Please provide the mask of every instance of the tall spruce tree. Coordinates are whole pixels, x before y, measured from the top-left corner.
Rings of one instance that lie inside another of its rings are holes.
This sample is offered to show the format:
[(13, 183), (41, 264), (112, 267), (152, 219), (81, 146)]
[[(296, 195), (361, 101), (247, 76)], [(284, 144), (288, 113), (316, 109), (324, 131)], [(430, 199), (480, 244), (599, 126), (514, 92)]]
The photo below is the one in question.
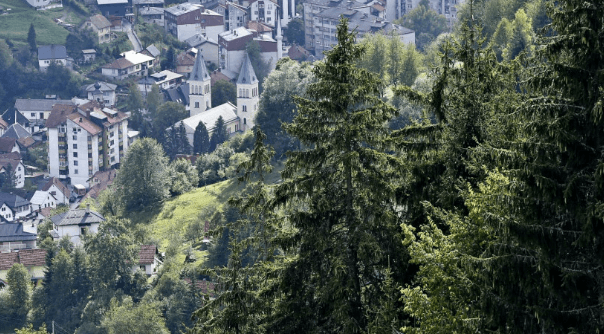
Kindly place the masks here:
[(27, 40), (31, 50), (33, 52), (37, 51), (36, 36), (36, 32), (33, 23), (31, 23), (30, 26), (28, 33)]
[(603, 90), (601, 77), (604, 70), (604, 51), (602, 47), (604, 2), (595, 0), (564, 0), (556, 2), (550, 14), (555, 35), (541, 38), (537, 57), (527, 72), (527, 97), (514, 117), (519, 127), (519, 137), (510, 150), (498, 150), (503, 166), (502, 173), (495, 173), (472, 199), (476, 219), (497, 232), (496, 244), (485, 253), (484, 278), (480, 286), (485, 293), (481, 305), (486, 318), (491, 320), (489, 330), (501, 332), (531, 333), (594, 333), (604, 328), (604, 268), (601, 263), (604, 252), (604, 215), (601, 209), (604, 198), (602, 175), (604, 161), (602, 157), (604, 122), (602, 115)]
[(203, 154), (209, 152), (209, 147), (210, 141), (208, 132), (203, 122), (199, 122), (195, 130), (194, 135), (193, 150), (193, 154)]
[[(285, 125), (286, 131), (300, 140), (306, 149), (291, 153), (282, 174), (283, 182), (277, 186), (273, 203), (275, 207), (288, 208), (286, 225), (291, 225), (290, 234), (281, 239), (280, 247), (285, 251), (296, 255), (285, 263), (279, 279), (279, 299), (275, 306), (275, 314), (268, 328), (283, 333), (306, 332), (367, 332), (371, 320), (385, 303), (383, 294), (389, 260), (393, 279), (399, 283), (407, 280), (407, 263), (402, 245), (393, 183), (396, 179), (394, 172), (398, 166), (398, 159), (384, 152), (389, 134), (386, 122), (395, 116), (395, 109), (379, 98), (383, 83), (372, 74), (355, 66), (364, 51), (356, 42), (354, 34), (348, 32), (348, 20), (342, 19), (337, 30), (338, 43), (313, 70), (317, 82), (309, 85), (306, 92), (307, 98), (296, 98), (299, 112), (292, 123)], [(400, 327), (400, 311), (395, 319), (388, 319)]]
[(209, 152), (213, 152), (217, 146), (228, 140), (229, 136), (227, 130), (226, 125), (222, 116), (219, 116), (216, 122), (210, 139)]

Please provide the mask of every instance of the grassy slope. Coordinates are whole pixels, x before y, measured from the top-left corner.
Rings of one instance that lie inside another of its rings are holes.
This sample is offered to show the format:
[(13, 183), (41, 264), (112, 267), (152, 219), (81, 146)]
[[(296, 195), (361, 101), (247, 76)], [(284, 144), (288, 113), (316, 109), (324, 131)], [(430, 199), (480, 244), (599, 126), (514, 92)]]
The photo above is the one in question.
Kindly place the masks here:
[(0, 15), (0, 38), (4, 39), (8, 38), (16, 42), (27, 42), (27, 36), (31, 22), (33, 22), (36, 32), (36, 40), (39, 45), (50, 44), (64, 44), (66, 38), (69, 33), (66, 29), (56, 24), (52, 19), (64, 17), (67, 22), (78, 25), (82, 23), (84, 18), (75, 13), (69, 8), (56, 8), (45, 11), (38, 11), (31, 7), (23, 0), (0, 0), (0, 6), (7, 8), (11, 8), (11, 12), (7, 15)]
[[(159, 241), (160, 250), (164, 251), (175, 238), (184, 236), (188, 224), (197, 220), (202, 215), (213, 209), (222, 210), (230, 197), (235, 196), (241, 193), (245, 186), (244, 184), (240, 184), (237, 180), (232, 179), (204, 187), (198, 188), (190, 192), (171, 199), (165, 202), (160, 212), (148, 212), (136, 218), (137, 222), (149, 221), (150, 238)], [(279, 172), (282, 168), (276, 168), (266, 179), (267, 184), (274, 183), (281, 178)], [(181, 251), (193, 246), (190, 242), (182, 242)], [(202, 259), (204, 254), (201, 252), (196, 252), (197, 259)], [(181, 259), (184, 260), (184, 254)]]

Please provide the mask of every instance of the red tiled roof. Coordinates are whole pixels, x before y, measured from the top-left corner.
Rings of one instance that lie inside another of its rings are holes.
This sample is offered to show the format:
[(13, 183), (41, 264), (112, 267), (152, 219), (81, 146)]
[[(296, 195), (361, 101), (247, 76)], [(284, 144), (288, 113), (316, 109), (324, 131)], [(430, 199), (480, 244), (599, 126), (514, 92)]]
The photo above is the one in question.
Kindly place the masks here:
[(226, 75), (221, 72), (217, 70), (215, 70), (210, 74), (211, 80), (211, 85), (214, 85), (217, 81), (222, 80), (229, 81), (230, 83), (230, 79)]
[(139, 252), (139, 264), (152, 264), (154, 261), (155, 256), (157, 249), (155, 245), (141, 245), (141, 248)]
[[(210, 281), (204, 279), (202, 280), (197, 280), (195, 283), (195, 287), (205, 294), (209, 294), (213, 296), (215, 292), (216, 287), (214, 283)], [(184, 278), (184, 281), (189, 284), (191, 284), (191, 280), (188, 278)]]
[(20, 263), (27, 267), (36, 266), (45, 266), (46, 249), (23, 249), (18, 252), (19, 256)]
[(0, 270), (6, 270), (11, 268), (13, 264), (18, 263), (18, 253), (0, 253)]
[(50, 218), (50, 213), (52, 209), (51, 207), (45, 207), (47, 208), (42, 208), (40, 211), (41, 215), (45, 217), (46, 218)]
[(0, 118), (0, 128), (2, 128), (7, 129), (9, 126), (7, 122), (5, 121), (3, 120), (5, 119)]
[(109, 64), (102, 66), (102, 68), (113, 69), (125, 69), (130, 67), (134, 65), (134, 64), (124, 58), (120, 58), (116, 60)]
[(55, 104), (52, 108), (50, 115), (46, 122), (46, 128), (55, 128), (66, 121), (68, 115), (72, 114), (72, 113), (76, 112), (77, 107), (74, 105), (67, 105)]
[(14, 146), (16, 142), (16, 140), (15, 138), (5, 137), (0, 137), (0, 152), (7, 152), (5, 153), (11, 152), (11, 151)]
[(102, 130), (99, 126), (94, 123), (83, 115), (80, 115), (79, 113), (70, 114), (67, 118), (71, 120), (79, 126), (81, 127), (92, 135), (95, 135), (101, 132)]
[(36, 143), (36, 140), (32, 137), (22, 137), (17, 140), (17, 141), (22, 147), (27, 148), (31, 147), (32, 146)]

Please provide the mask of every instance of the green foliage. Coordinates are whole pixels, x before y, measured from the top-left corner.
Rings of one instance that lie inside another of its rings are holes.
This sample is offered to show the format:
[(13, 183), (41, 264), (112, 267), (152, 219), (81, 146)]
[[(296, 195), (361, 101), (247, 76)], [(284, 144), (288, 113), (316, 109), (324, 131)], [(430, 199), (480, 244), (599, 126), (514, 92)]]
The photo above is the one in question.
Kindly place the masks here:
[(170, 192), (173, 196), (182, 194), (191, 190), (197, 186), (199, 182), (198, 174), (194, 166), (192, 166), (190, 161), (185, 159), (176, 159), (169, 165), (171, 178)]
[(442, 33), (447, 30), (447, 19), (442, 15), (437, 13), (432, 9), (428, 0), (421, 0), (415, 8), (414, 8), (401, 19), (401, 24), (406, 27), (415, 31), (416, 33), (416, 46), (423, 51), (426, 46)]
[(178, 122), (188, 117), (190, 115), (182, 104), (175, 102), (166, 102), (157, 109), (156, 115), (152, 115), (153, 117), (151, 123), (150, 137), (155, 138), (158, 142), (163, 143), (166, 137), (167, 129), (174, 126)]
[(31, 23), (28, 33), (27, 40), (31, 51), (37, 51), (36, 36), (36, 32), (33, 23)]
[(523, 9), (519, 9), (516, 13), (514, 20), (511, 25), (512, 27), (512, 33), (505, 48), (502, 53), (503, 58), (510, 60), (515, 59), (521, 52), (525, 51), (530, 54), (534, 48), (533, 43), (534, 38), (533, 35), (532, 24), (530, 18), (528, 17)]
[(132, 114), (131, 119), (129, 124), (131, 124), (132, 128), (136, 130), (140, 129), (143, 123), (143, 118), (142, 109), (144, 108), (144, 104), (142, 96), (137, 84), (133, 81), (128, 87), (128, 94), (126, 102), (126, 110)]
[(210, 147), (210, 141), (208, 132), (203, 122), (199, 122), (195, 130), (194, 135), (193, 150), (193, 154), (204, 154), (208, 152)]
[(294, 18), (289, 22), (285, 31), (284, 36), (290, 44), (295, 44), (303, 46), (305, 45), (305, 38), (304, 23), (303, 19), (299, 18)]
[(313, 75), (311, 71), (311, 67), (309, 63), (299, 63), (290, 59), (286, 58), (279, 61), (276, 68), (266, 79), (263, 86), (264, 91), (260, 98), (259, 110), (256, 116), (256, 123), (267, 135), (266, 143), (274, 147), (276, 152), (276, 157), (282, 157), (286, 151), (296, 149), (300, 143), (282, 129), (281, 123), (289, 123), (293, 120), (297, 113), (297, 107), (294, 101), (294, 96), (304, 96), (306, 88), (312, 81)]
[(214, 151), (219, 145), (228, 140), (229, 136), (224, 119), (220, 115), (214, 126), (210, 140), (209, 147), (210, 152)]
[(246, 51), (249, 56), (252, 65), (257, 78), (258, 78), (259, 82), (260, 93), (262, 92), (264, 79), (267, 77), (270, 71), (270, 64), (262, 59), (260, 46), (258, 42), (252, 39), (246, 46)]
[(157, 84), (153, 84), (151, 88), (151, 91), (147, 93), (146, 99), (147, 109), (151, 117), (155, 117), (158, 109), (161, 105), (163, 102), (163, 96)]
[(152, 205), (157, 205), (167, 198), (169, 189), (168, 166), (168, 162), (161, 147), (155, 140), (148, 138), (144, 138), (134, 142), (127, 152), (113, 185), (116, 189), (116, 195), (126, 212), (142, 210)]
[(232, 104), (236, 104), (237, 98), (236, 85), (229, 81), (223, 80), (219, 80), (212, 84), (211, 91), (211, 105), (215, 107), (223, 104), (227, 102), (231, 102)]
[(31, 307), (31, 287), (30, 276), (25, 266), (19, 263), (15, 263), (8, 271), (6, 278), (9, 287), (6, 301), (8, 321), (7, 323), (14, 328), (22, 327), (25, 323), (27, 319), (27, 315)]
[(20, 329), (15, 329), (15, 334), (48, 334), (46, 327), (46, 324), (44, 324), (37, 329), (39, 330), (34, 330), (33, 324), (30, 323), (27, 327), (24, 327)]
[(127, 333), (138, 334), (149, 333), (170, 334), (165, 325), (164, 319), (161, 315), (158, 305), (154, 303), (140, 303), (135, 306), (130, 298), (126, 298), (119, 303), (117, 299), (112, 299), (110, 307), (103, 320), (101, 327), (105, 330), (107, 334), (116, 334)]

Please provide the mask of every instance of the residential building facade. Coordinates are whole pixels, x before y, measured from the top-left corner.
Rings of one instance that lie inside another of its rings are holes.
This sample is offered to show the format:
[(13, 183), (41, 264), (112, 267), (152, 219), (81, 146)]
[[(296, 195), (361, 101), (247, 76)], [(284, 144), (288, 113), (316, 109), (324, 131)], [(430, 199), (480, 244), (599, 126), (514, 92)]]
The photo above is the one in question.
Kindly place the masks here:
[(166, 32), (175, 36), (178, 40), (183, 41), (197, 34), (202, 34), (209, 38), (216, 40), (218, 38), (218, 34), (224, 31), (224, 20), (223, 16), (213, 11), (205, 9), (202, 6), (189, 3), (183, 3), (171, 7), (165, 8), (164, 21), (164, 25)]
[(102, 15), (98, 14), (89, 18), (82, 26), (81, 28), (90, 29), (97, 35), (99, 44), (107, 43), (111, 42), (111, 24), (109, 20)]

